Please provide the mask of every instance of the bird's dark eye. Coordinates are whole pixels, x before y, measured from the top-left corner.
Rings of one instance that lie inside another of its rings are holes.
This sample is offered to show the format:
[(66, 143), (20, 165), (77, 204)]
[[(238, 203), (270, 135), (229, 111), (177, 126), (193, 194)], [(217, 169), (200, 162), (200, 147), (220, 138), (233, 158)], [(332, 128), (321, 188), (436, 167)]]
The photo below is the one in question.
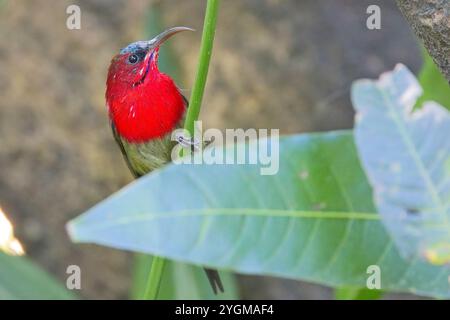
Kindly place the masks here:
[(130, 55), (128, 59), (129, 63), (134, 64), (137, 62), (138, 62), (139, 58), (136, 54), (131, 54), (133, 55)]

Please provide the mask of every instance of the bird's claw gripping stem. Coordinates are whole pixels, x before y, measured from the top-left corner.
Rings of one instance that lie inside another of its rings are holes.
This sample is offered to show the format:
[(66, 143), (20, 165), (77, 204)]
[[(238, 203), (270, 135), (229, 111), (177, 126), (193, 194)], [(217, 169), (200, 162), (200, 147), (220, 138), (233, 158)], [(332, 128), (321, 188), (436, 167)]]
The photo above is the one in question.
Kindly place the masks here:
[(191, 148), (191, 151), (198, 151), (200, 148), (200, 142), (198, 139), (194, 138), (186, 138), (184, 135), (180, 134), (181, 135), (177, 135), (176, 138), (178, 143), (185, 148)]

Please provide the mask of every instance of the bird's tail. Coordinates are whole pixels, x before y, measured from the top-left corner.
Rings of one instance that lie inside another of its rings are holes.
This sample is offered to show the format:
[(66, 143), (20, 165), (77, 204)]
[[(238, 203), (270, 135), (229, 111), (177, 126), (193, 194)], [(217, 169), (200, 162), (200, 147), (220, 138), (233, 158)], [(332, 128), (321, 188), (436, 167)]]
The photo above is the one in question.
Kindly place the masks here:
[(224, 292), (224, 288), (219, 274), (217, 270), (206, 268), (204, 268), (204, 270), (207, 276), (211, 286), (214, 293), (215, 294), (222, 293)]

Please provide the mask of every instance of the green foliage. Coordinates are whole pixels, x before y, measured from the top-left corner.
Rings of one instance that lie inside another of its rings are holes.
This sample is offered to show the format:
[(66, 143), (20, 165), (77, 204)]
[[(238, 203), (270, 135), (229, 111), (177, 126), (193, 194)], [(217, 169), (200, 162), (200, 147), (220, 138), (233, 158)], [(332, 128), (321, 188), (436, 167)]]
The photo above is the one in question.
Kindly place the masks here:
[(36, 299), (46, 300), (53, 299), (73, 299), (76, 297), (45, 272), (32, 263), (26, 258), (7, 255), (0, 252), (0, 300), (13, 300)]
[(280, 172), (275, 176), (260, 176), (258, 166), (246, 165), (227, 166), (221, 165), (197, 165), (193, 166), (171, 165), (140, 179), (109, 198), (69, 224), (71, 239), (80, 242), (93, 242), (118, 248), (160, 255), (175, 260), (247, 273), (280, 276), (316, 282), (331, 286), (365, 287), (368, 265), (379, 265), (383, 273), (383, 290), (416, 292), (421, 294), (444, 297), (450, 296), (445, 269), (416, 260), (411, 263), (402, 259), (379, 220), (372, 203), (371, 189), (359, 164), (351, 133), (347, 132), (332, 132), (323, 134), (309, 134), (286, 137), (280, 140)]
[(450, 87), (448, 82), (445, 78), (440, 72), (438, 68), (435, 64), (432, 59), (425, 50), (423, 50), (424, 62), (418, 78), (424, 92), (422, 96), (417, 100), (416, 106), (420, 106), (426, 101), (435, 101), (442, 105), (450, 110)]
[(341, 288), (337, 288), (334, 292), (334, 295), (337, 301), (338, 300), (375, 300), (379, 299), (383, 296), (383, 292), (381, 290), (373, 289), (345, 287)]
[(450, 134), (450, 112), (435, 102), (428, 102), (419, 110), (413, 112), (413, 108), (421, 92), (420, 86), (413, 74), (404, 65), (398, 65), (393, 72), (384, 74), (378, 81), (360, 80), (352, 86), (352, 100), (356, 110), (355, 138), (361, 160), (374, 191), (374, 197), (376, 206), (401, 253), (412, 260), (425, 257), (433, 263), (445, 264), (450, 262), (450, 193), (450, 146), (447, 141)]
[[(157, 299), (238, 299), (238, 294), (236, 284), (233, 276), (228, 272), (221, 272), (221, 279), (226, 289), (225, 293), (214, 295), (202, 268), (187, 264), (171, 261), (167, 261), (162, 280), (162, 285)], [(132, 295), (133, 299), (141, 299), (143, 295), (144, 286), (151, 264), (151, 257), (139, 253), (136, 257)]]
[(380, 290), (374, 289), (359, 288), (351, 287), (342, 287), (344, 288), (339, 288), (335, 290), (335, 298), (338, 300), (373, 300), (380, 299), (384, 293)]

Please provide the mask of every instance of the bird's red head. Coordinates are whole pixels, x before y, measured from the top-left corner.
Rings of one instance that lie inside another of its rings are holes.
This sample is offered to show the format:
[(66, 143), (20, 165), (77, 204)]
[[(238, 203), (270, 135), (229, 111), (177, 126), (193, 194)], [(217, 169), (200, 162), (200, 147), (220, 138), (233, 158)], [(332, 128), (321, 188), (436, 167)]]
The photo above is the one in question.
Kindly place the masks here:
[(130, 142), (139, 143), (162, 137), (173, 130), (182, 118), (186, 107), (184, 99), (172, 79), (158, 70), (158, 54), (160, 45), (171, 36), (182, 31), (193, 30), (185, 27), (175, 27), (167, 30), (149, 41), (139, 41), (131, 44), (124, 48), (112, 59), (107, 78), (106, 100), (110, 118), (120, 135)]

